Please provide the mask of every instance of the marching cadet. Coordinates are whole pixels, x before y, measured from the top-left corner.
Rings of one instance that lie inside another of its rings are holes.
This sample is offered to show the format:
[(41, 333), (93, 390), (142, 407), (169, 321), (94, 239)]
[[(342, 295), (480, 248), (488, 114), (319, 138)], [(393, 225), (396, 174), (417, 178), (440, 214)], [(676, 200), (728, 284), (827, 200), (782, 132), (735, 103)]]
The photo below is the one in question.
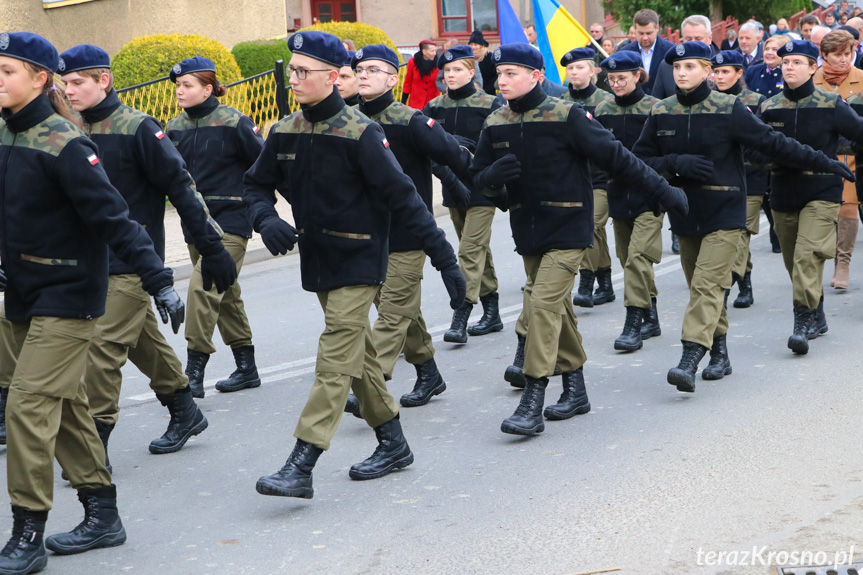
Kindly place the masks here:
[[(801, 355), (809, 352), (809, 341), (827, 332), (828, 328), (824, 311), (822, 279), (825, 260), (835, 258), (837, 243), (837, 224), (844, 185), (837, 173), (854, 182), (842, 172), (795, 162), (789, 158), (781, 158), (773, 172), (770, 202), (786, 268), (791, 278), (793, 290), (794, 330), (787, 343), (793, 353)], [(761, 116), (764, 122), (798, 141), (835, 159), (840, 135), (854, 142), (863, 140), (863, 121), (838, 94), (814, 87), (813, 77), (817, 69), (818, 48), (810, 42), (796, 40), (785, 44), (779, 51), (784, 79), (783, 91), (767, 100), (761, 105)]]
[[(539, 51), (525, 43), (509, 43), (496, 49), (492, 57), (497, 67), (499, 87), (509, 106), (497, 109), (486, 120), (471, 169), (476, 186), (497, 204), (508, 207), (516, 251), (523, 257), (527, 280), (524, 296), (526, 327), (523, 370), (525, 385), (519, 405), (512, 416), (502, 422), (501, 432), (522, 435), (534, 435), (544, 430), (543, 416), (553, 420), (566, 419), (591, 410), (582, 373), (586, 359), (570, 297), (578, 267), (593, 239), (593, 225), (591, 161), (604, 170), (631, 183), (634, 189), (642, 189), (652, 204), (686, 211), (686, 198), (682, 191), (670, 187), (667, 182), (638, 160), (578, 104), (546, 96), (540, 85), (543, 58)], [(543, 410), (545, 390), (557, 366), (562, 373), (563, 392), (558, 403)]]
[[(448, 207), (459, 241), (459, 265), (467, 284), (465, 303), (455, 310), (450, 330), (444, 334), (444, 341), (454, 343), (466, 343), (469, 336), (478, 336), (503, 330), (503, 325), (499, 312), (498, 280), (495, 271), (490, 245), (495, 206), (477, 190), (468, 190), (469, 196), (465, 198), (460, 193), (463, 187), (459, 181), (451, 178), (450, 184), (443, 186), (443, 205)], [(423, 110), (425, 115), (435, 120), (449, 133), (464, 139), (475, 148), (484, 122), (494, 107), (494, 97), (478, 90), (474, 81), (476, 69), (472, 48), (462, 45), (447, 49), (438, 60), (447, 87), (446, 92), (429, 102)], [(473, 306), (482, 303), (483, 315), (477, 323), (468, 327), (467, 323)]]
[[(411, 182), (398, 165), (380, 126), (346, 105), (334, 87), (347, 54), (338, 37), (315, 31), (293, 34), (287, 41), (293, 53), (289, 68), (291, 88), (302, 109), (273, 126), (260, 156), (244, 178), (244, 196), (254, 227), (272, 254), (284, 254), (299, 242), (302, 283), (304, 290), (315, 292), (324, 311), (326, 327), (319, 341), (315, 380), (295, 431), (297, 442), (285, 464), (278, 472), (258, 480), (256, 488), (260, 494), (308, 498), (313, 497), (312, 470), (320, 454), (328, 448), (343, 413), (350, 388), (355, 392), (363, 419), (374, 429), (379, 445), (370, 458), (351, 467), (349, 475), (354, 480), (374, 479), (411, 464), (414, 458), (400, 426), (399, 410), (385, 386), (382, 370), (375, 356), (368, 312), (387, 274), (388, 234), (391, 219), (412, 230), (441, 274), (455, 309), (465, 298), (465, 284), (453, 250)], [(276, 188), (291, 203), (298, 230), (279, 218), (274, 206)]]
[[(633, 189), (630, 182), (617, 178), (608, 178), (608, 213), (612, 217), (617, 255), (624, 270), (624, 300), (626, 316), (622, 333), (614, 342), (614, 349), (622, 351), (635, 351), (642, 348), (643, 340), (661, 335), (657, 306), (657, 293), (653, 266), (661, 261), (662, 249), (661, 235), (664, 213), (655, 214), (642, 195)], [(644, 93), (642, 86), (648, 77), (639, 54), (628, 51), (621, 51), (604, 60), (600, 65), (607, 73), (607, 80), (614, 94), (613, 100), (602, 102), (596, 107), (595, 118), (606, 128), (630, 151), (639, 136), (652, 107), (658, 100)]]
[[(611, 277), (611, 261), (607, 239), (606, 227), (609, 216), (609, 209), (607, 195), (608, 175), (592, 165), (591, 173), (593, 181), (594, 237), (592, 246), (586, 250), (579, 272), (579, 285), (577, 293), (573, 298), (573, 305), (589, 308), (616, 300)], [(565, 66), (568, 80), (568, 92), (561, 98), (580, 104), (588, 113), (593, 113), (598, 104), (612, 100), (611, 93), (598, 89), (594, 83), (596, 51), (589, 47), (572, 49), (561, 58), (560, 65)], [(593, 287), (595, 283), (599, 283), (595, 293)]]
[[(733, 303), (734, 308), (749, 308), (754, 302), (754, 297), (751, 280), (752, 262), (750, 247), (751, 236), (759, 233), (760, 214), (765, 194), (769, 186), (769, 175), (762, 167), (745, 160), (747, 197), (746, 212), (746, 231), (743, 235), (743, 240), (737, 254), (732, 273), (732, 284), (737, 284), (739, 292)], [(715, 89), (719, 92), (737, 96), (751, 112), (757, 113), (765, 97), (743, 87), (742, 82), (744, 57), (740, 51), (728, 50), (713, 56), (711, 60), (714, 75)]]
[[(5, 294), (2, 331), (4, 372), (12, 371), (7, 403), (7, 483), (12, 505), (13, 524), (11, 538), (0, 553), (0, 573), (24, 575), (42, 570), (47, 564), (46, 546), (59, 555), (124, 544), (127, 537), (118, 513), (116, 488), (105, 465), (105, 452), (89, 411), (83, 379), (88, 349), (96, 327), (94, 319), (104, 314), (108, 277), (108, 247), (141, 277), (143, 289), (153, 296), (164, 322), (171, 321), (175, 333), (183, 320), (183, 303), (173, 288), (172, 270), (165, 268), (143, 226), (129, 219), (124, 198), (112, 187), (102, 167), (95, 146), (74, 123), (72, 113), (52, 80), (58, 66), (58, 52), (47, 40), (33, 33), (0, 33), (0, 206), (0, 246)], [(55, 457), (67, 472), (84, 508), (84, 519), (73, 531), (42, 539), (53, 498), (53, 461)]]
[(664, 58), (672, 67), (678, 94), (661, 101), (654, 106), (633, 151), (658, 173), (666, 174), (686, 191), (691, 211), (686, 218), (670, 212), (671, 229), (679, 235), (681, 264), (690, 292), (690, 300), (685, 312), (681, 338), (683, 348), (680, 363), (668, 372), (667, 380), (680, 391), (695, 392), (695, 374), (700, 361), (710, 349), (710, 362), (701, 375), (706, 380), (720, 379), (732, 372), (726, 341), (728, 324), (724, 302), (725, 291), (730, 288), (732, 270), (746, 224), (746, 184), (742, 147), (751, 148), (771, 158), (780, 158), (789, 164), (808, 167), (854, 178), (845, 165), (784, 136), (758, 120), (737, 97), (713, 91), (707, 82), (710, 71), (711, 48), (701, 42), (684, 42), (668, 52)]
[[(466, 177), (472, 156), (434, 120), (415, 109), (394, 100), (392, 89), (398, 82), (399, 56), (383, 44), (365, 46), (357, 51), (351, 63), (358, 79), (359, 111), (381, 126), (394, 155), (405, 174), (410, 177), (429, 213), (433, 213), (432, 162), (448, 167), (458, 176)], [(406, 361), (415, 367), (417, 378), (413, 391), (400, 397), (400, 404), (406, 408), (426, 405), (433, 396), (441, 393), (447, 388), (434, 360), (434, 347), (421, 310), (421, 283), (426, 256), (422, 249), (422, 240), (413, 235), (398, 219), (392, 219), (389, 233), (389, 251), (386, 278), (379, 295), (378, 316), (372, 331), (372, 339), (385, 380), (390, 380), (400, 354), (404, 352)], [(357, 407), (355, 397), (351, 396), (352, 403)]]
[[(177, 103), (184, 111), (167, 123), (166, 132), (182, 156), (212, 216), (224, 232), (222, 242), (235, 263), (238, 274), (241, 270), (252, 228), (241, 193), (243, 176), (257, 158), (263, 146), (263, 139), (253, 121), (234, 108), (220, 103), (218, 99), (227, 93), (226, 88), (219, 84), (214, 63), (207, 58), (193, 57), (176, 64), (169, 73), (170, 80), (176, 84)], [(193, 397), (203, 398), (205, 394), (203, 385), (205, 368), (211, 354), (217, 352), (211, 337), (217, 324), (224, 343), (230, 347), (235, 359), (236, 369), (229, 377), (215, 383), (219, 392), (232, 392), (261, 386), (261, 381), (256, 368), (252, 332), (245, 312), (239, 281), (223, 293), (204, 282), (202, 273), (203, 255), (196, 247), (188, 228), (184, 226), (184, 234), (194, 268), (188, 289), (188, 318), (185, 331), (188, 356), (186, 370)]]
[[(109, 54), (97, 46), (80, 45), (60, 54), (59, 72), (66, 86), (65, 93), (73, 108), (82, 115), (86, 132), (98, 147), (100, 159), (109, 179), (128, 203), (131, 218), (143, 225), (163, 261), (165, 246), (164, 211), (166, 195), (177, 210), (203, 257), (202, 271), (207, 282), (214, 282), (222, 292), (236, 279), (236, 268), (233, 260), (221, 243), (219, 229), (210, 225), (208, 213), (180, 156), (155, 119), (122, 104), (114, 90)], [(179, 359), (160, 331), (147, 294), (131, 267), (111, 252), (109, 259), (109, 279), (105, 314), (98, 319), (93, 340), (88, 351), (85, 381), (90, 409), (106, 451), (106, 466), (111, 469), (107, 449), (108, 440), (118, 420), (123, 366), (128, 358), (148, 377), (158, 399), (170, 411), (171, 419), (164, 435), (150, 444), (150, 452), (158, 454), (178, 451), (191, 436), (202, 432), (207, 426), (207, 419), (195, 404)]]
[(358, 105), (360, 97), (357, 87), (357, 79), (351, 66), (351, 62), (355, 53), (353, 50), (347, 50), (347, 58), (344, 64), (339, 70), (339, 75), (336, 86), (342, 98), (348, 106), (354, 106)]

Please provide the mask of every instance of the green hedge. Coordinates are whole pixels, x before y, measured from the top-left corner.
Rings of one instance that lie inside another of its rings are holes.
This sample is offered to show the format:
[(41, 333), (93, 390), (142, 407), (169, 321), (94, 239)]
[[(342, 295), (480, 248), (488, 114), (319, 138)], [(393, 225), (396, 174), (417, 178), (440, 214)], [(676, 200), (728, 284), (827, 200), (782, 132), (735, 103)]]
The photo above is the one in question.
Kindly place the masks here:
[(291, 53), (285, 40), (259, 40), (242, 42), (234, 46), (231, 52), (234, 56), (241, 70), (243, 77), (247, 78), (274, 69), (276, 61), (283, 60), (286, 64), (290, 61)]

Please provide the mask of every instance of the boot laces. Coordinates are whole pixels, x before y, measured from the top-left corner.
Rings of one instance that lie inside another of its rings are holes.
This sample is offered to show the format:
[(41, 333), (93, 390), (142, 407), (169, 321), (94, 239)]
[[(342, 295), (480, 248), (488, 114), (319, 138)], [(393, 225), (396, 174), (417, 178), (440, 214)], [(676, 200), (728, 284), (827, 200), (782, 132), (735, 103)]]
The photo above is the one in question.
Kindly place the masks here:
[(633, 331), (640, 327), (641, 319), (637, 311), (635, 310), (627, 310), (627, 314), (625, 320), (624, 328), (624, 332)]
[(92, 528), (96, 526), (98, 522), (98, 517), (99, 505), (96, 497), (86, 497), (83, 502), (85, 514), (84, 518), (81, 523), (76, 526), (72, 531), (73, 535)]
[(515, 415), (525, 417), (537, 408), (537, 391), (532, 389), (523, 392), (520, 402), (515, 411)]
[(588, 275), (582, 272), (580, 275), (580, 279), (579, 284), (578, 293), (582, 295), (592, 295), (593, 290), (594, 278), (592, 277), (588, 277)]
[[(0, 556), (9, 557), (18, 547), (23, 547), (36, 536), (34, 529), (33, 531), (29, 518), (22, 523), (14, 522), (12, 532), (10, 538), (0, 553)], [(32, 535), (27, 536), (28, 532)]]
[(686, 369), (690, 369), (694, 366), (697, 366), (696, 361), (698, 357), (698, 348), (695, 347), (685, 348), (680, 362), (680, 367)]

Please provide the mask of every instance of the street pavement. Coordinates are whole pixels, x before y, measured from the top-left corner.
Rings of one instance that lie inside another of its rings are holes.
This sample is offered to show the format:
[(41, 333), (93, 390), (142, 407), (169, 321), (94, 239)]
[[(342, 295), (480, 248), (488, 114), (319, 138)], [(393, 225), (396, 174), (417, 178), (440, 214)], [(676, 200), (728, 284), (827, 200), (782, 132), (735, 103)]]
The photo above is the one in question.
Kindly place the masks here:
[[(809, 356), (794, 356), (785, 346), (792, 327), (790, 284), (779, 255), (771, 253), (766, 231), (753, 240), (755, 305), (747, 310), (730, 309), (729, 351), (735, 373), (718, 382), (698, 380), (695, 394), (678, 393), (664, 378), (680, 357), (679, 332), (689, 293), (666, 231), (663, 261), (656, 268), (662, 336), (649, 340), (641, 351), (625, 355), (611, 348), (625, 317), (620, 263), (613, 262), (617, 301), (588, 310), (576, 308), (588, 358), (584, 371), (592, 407), (590, 414), (548, 424), (540, 437), (522, 438), (500, 433), (500, 423), (515, 409), (520, 395), (501, 378), (515, 350), (514, 323), (521, 308), (522, 263), (513, 250), (507, 214), (497, 214), (493, 243), (505, 330), (456, 346), (440, 341), (452, 315), (439, 274), (427, 264), (423, 288), (424, 316), (435, 338), (437, 362), (449, 388), (425, 407), (402, 410), (401, 421), (417, 460), (409, 468), (377, 480), (357, 483), (348, 477), (349, 466), (369, 456), (376, 446), (373, 432), (360, 420), (348, 415), (314, 471), (315, 498), (308, 500), (260, 496), (254, 489), (257, 478), (279, 469), (294, 445), (293, 430), (313, 380), (314, 358), (323, 320), (316, 297), (300, 288), (298, 256), (290, 255), (247, 265), (239, 278), (252, 326), (262, 387), (233, 394), (219, 394), (211, 386), (234, 368), (231, 353), (217, 338), (219, 350), (207, 364), (207, 397), (199, 402), (211, 425), (177, 454), (150, 455), (146, 445), (163, 432), (169, 418), (133, 365), (125, 367), (121, 417), (109, 444), (120, 510), (129, 538), (124, 546), (67, 557), (51, 556), (45, 574), (386, 574), (554, 574), (615, 573), (645, 575), (725, 574), (746, 575), (776, 573), (777, 561), (768, 562), (769, 552), (824, 554), (832, 564), (834, 554), (854, 550), (856, 562), (863, 560), (863, 484), (861, 349), (863, 263), (854, 260), (851, 289), (841, 294), (829, 287), (830, 261), (825, 286), (829, 334), (812, 342)], [(47, 534), (69, 530), (81, 520), (81, 506), (56, 469), (55, 508), (49, 516)], [(401, 360), (388, 387), (396, 398), (413, 388), (414, 370)], [(555, 402), (560, 392), (560, 378), (551, 379), (545, 403)], [(168, 338), (185, 362), (183, 333)], [(448, 218), (437, 219), (453, 243), (457, 242)], [(0, 528), (12, 526), (8, 507), (0, 511)], [(183, 296), (189, 282), (178, 281)]]

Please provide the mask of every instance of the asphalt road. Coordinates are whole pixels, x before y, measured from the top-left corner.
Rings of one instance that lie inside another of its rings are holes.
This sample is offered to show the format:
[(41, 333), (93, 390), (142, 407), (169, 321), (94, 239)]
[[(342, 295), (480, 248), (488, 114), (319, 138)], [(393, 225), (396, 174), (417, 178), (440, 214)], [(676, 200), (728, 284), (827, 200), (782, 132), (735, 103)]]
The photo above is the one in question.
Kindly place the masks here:
[[(784, 346), (792, 327), (790, 282), (765, 233), (753, 240), (755, 305), (747, 310), (730, 309), (729, 347), (734, 374), (716, 383), (698, 380), (695, 394), (679, 394), (664, 378), (680, 356), (679, 332), (688, 294), (677, 257), (670, 254), (667, 231), (665, 256), (656, 271), (663, 336), (648, 341), (640, 352), (622, 355), (611, 348), (625, 317), (620, 266), (614, 261), (617, 302), (577, 312), (589, 359), (584, 371), (592, 406), (590, 414), (547, 424), (544, 434), (528, 439), (502, 434), (498, 426), (517, 406), (519, 394), (501, 378), (516, 348), (513, 326), (521, 306), (522, 265), (513, 248), (506, 215), (498, 214), (492, 239), (506, 330), (455, 346), (440, 341), (452, 315), (441, 280), (430, 266), (424, 282), (424, 315), (436, 339), (437, 361), (449, 388), (425, 407), (402, 410), (402, 423), (417, 460), (408, 469), (368, 483), (349, 480), (347, 469), (375, 449), (374, 433), (360, 420), (347, 416), (314, 472), (314, 500), (265, 497), (254, 492), (255, 480), (280, 468), (294, 444), (292, 433), (312, 381), (317, 338), (324, 324), (315, 295), (301, 291), (297, 256), (287, 256), (247, 266), (240, 275), (264, 386), (227, 396), (210, 389), (200, 404), (211, 426), (176, 455), (150, 456), (146, 444), (163, 433), (168, 417), (134, 367), (126, 366), (121, 417), (110, 444), (121, 513), (130, 539), (122, 547), (50, 559), (46, 574), (259, 574), (280, 573), (565, 574), (606, 572), (644, 575), (775, 573), (768, 552), (823, 552), (829, 559), (854, 547), (863, 561), (863, 481), (861, 353), (863, 262), (852, 266), (852, 289), (841, 295), (825, 287), (829, 334), (813, 342), (809, 356), (796, 357)], [(67, 531), (81, 520), (81, 507), (58, 471), (54, 507), (46, 532)], [(231, 352), (220, 343), (206, 370), (209, 385), (233, 370)], [(413, 369), (401, 361), (389, 388), (396, 397), (412, 389)], [(559, 377), (548, 386), (547, 402), (555, 402), (560, 390)], [(185, 361), (185, 340), (172, 334), (169, 339)], [(12, 526), (8, 506), (0, 515), (0, 527)], [(448, 219), (440, 220), (450, 239), (456, 240)]]

